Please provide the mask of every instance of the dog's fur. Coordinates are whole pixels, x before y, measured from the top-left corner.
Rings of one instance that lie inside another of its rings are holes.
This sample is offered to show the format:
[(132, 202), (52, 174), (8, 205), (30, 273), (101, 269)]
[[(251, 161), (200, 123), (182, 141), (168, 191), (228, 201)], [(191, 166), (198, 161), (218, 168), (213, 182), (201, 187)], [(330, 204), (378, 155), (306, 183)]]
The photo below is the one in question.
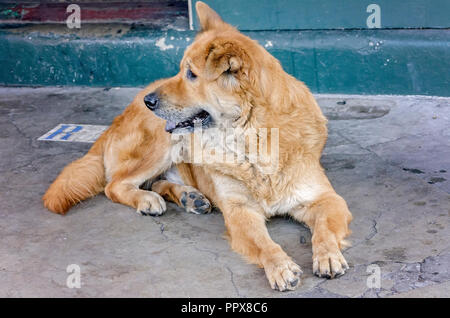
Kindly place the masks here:
[[(206, 4), (198, 1), (196, 8), (202, 29), (195, 41), (186, 51), (180, 65), (180, 72), (172, 78), (158, 81), (145, 88), (97, 141), (85, 156), (67, 166), (50, 187), (43, 198), (45, 206), (53, 212), (64, 214), (76, 203), (103, 191), (112, 200), (132, 207), (143, 214), (160, 215), (167, 209), (163, 198), (174, 202), (191, 212), (204, 213), (210, 210), (209, 199), (223, 214), (231, 247), (251, 262), (263, 267), (272, 289), (291, 290), (299, 286), (301, 269), (270, 237), (265, 225), (266, 218), (276, 215), (288, 215), (308, 226), (312, 230), (313, 272), (318, 276), (332, 278), (344, 274), (348, 266), (340, 250), (345, 244), (344, 238), (350, 233), (348, 226), (352, 218), (345, 201), (335, 192), (324, 173), (319, 161), (327, 136), (326, 120), (308, 88), (301, 82), (284, 72), (279, 62), (261, 46), (226, 23)], [(212, 116), (208, 126), (239, 127), (245, 131), (251, 128), (279, 128), (279, 164), (276, 173), (264, 174), (259, 165), (248, 161), (234, 164), (202, 164), (174, 163), (170, 154), (175, 145), (166, 131), (170, 121), (181, 122), (200, 110), (205, 110)], [(182, 182), (176, 183), (161, 179), (154, 182), (150, 192), (142, 185), (168, 171), (180, 175)], [(157, 98), (156, 115), (147, 108), (144, 99), (151, 94)]]

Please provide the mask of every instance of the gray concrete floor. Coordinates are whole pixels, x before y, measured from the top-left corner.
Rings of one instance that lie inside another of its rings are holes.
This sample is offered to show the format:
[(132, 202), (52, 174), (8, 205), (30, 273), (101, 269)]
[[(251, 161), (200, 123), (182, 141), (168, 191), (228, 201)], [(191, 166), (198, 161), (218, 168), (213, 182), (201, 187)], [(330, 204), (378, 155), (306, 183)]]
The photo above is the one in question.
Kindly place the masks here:
[[(63, 297), (117, 296), (122, 297), (317, 297), (418, 297), (450, 296), (450, 99), (413, 96), (351, 96), (319, 95), (317, 100), (329, 118), (330, 135), (322, 161), (335, 188), (347, 201), (354, 216), (350, 248), (343, 252), (351, 267), (346, 275), (334, 280), (319, 279), (312, 274), (311, 235), (305, 227), (288, 219), (276, 218), (267, 223), (271, 236), (303, 267), (303, 285), (294, 292), (279, 293), (270, 289), (262, 270), (247, 264), (229, 248), (228, 242), (223, 238), (224, 224), (220, 212), (204, 215), (189, 215), (170, 203), (166, 214), (157, 218), (139, 216), (130, 208), (110, 202), (103, 194), (74, 207), (65, 217), (46, 212), (41, 203), (41, 197), (50, 183), (66, 164), (84, 154), (90, 144), (37, 141), (39, 137), (60, 123), (95, 124), (107, 125), (131, 100), (139, 89), (77, 88), (0, 88), (0, 296)], [(78, 264), (81, 269), (81, 289), (71, 289), (66, 286), (68, 264)], [(368, 267), (371, 263), (380, 267), (381, 288), (368, 288)]]

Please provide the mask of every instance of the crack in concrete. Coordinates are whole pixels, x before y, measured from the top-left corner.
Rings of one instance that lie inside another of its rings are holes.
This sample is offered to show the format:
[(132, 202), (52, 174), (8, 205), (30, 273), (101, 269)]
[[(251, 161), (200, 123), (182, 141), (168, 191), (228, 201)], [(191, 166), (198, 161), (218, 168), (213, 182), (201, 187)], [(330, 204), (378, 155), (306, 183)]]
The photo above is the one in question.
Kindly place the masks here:
[(382, 142), (372, 144), (366, 147), (362, 147), (362, 146), (358, 144), (360, 146), (364, 149), (368, 150), (367, 147), (373, 147), (383, 145), (390, 143), (396, 142), (400, 140), (405, 138), (416, 137), (422, 137), (432, 135), (430, 134), (409, 134), (396, 138), (395, 139)]
[(166, 234), (165, 233), (165, 227), (164, 223), (161, 222), (154, 217), (152, 217), (152, 221), (159, 226), (160, 230), (160, 234), (167, 240), (170, 240)]
[[(237, 297), (241, 297), (239, 298), (245, 297), (240, 292), (234, 280), (234, 273), (227, 265), (223, 265), (226, 270), (230, 273), (230, 280), (236, 293)], [(214, 261), (217, 262), (220, 256), (221, 255), (217, 252), (206, 249), (199, 248), (199, 247), (194, 244), (197, 242), (192, 242), (193, 244), (193, 248), (198, 251), (211, 254), (214, 256)]]
[(372, 226), (370, 227), (370, 231), (371, 231), (364, 239), (355, 244), (353, 244), (347, 248), (343, 250), (343, 252), (347, 252), (352, 249), (360, 245), (365, 242), (369, 241), (370, 240), (378, 234), (378, 230), (377, 228), (379, 219), (381, 218), (382, 214), (381, 210), (376, 217), (371, 220), (372, 222)]
[[(223, 265), (226, 270), (230, 273), (230, 281), (232, 284), (237, 296), (241, 298), (244, 297), (240, 292), (234, 280), (234, 273), (227, 265)], [(195, 242), (191, 242), (193, 243), (193, 248), (198, 251), (211, 254), (214, 256), (214, 261), (217, 262), (220, 256), (221, 255), (217, 252), (206, 249), (199, 248), (199, 247), (195, 245)]]
[(237, 297), (241, 298), (246, 296), (241, 295), (238, 288), (237, 287), (234, 280), (234, 274), (232, 270), (227, 266), (224, 267), (229, 271), (230, 275), (230, 280), (234, 288), (237, 295)]
[(319, 279), (319, 281), (315, 286), (314, 284), (314, 288), (320, 288), (321, 286), (322, 285), (329, 281), (327, 278), (320, 278), (316, 276), (317, 279)]
[(193, 244), (194, 249), (198, 251), (208, 253), (213, 255), (214, 257), (214, 261), (218, 261), (218, 260), (220, 256), (220, 254), (216, 252), (206, 249), (202, 249), (196, 246), (196, 243), (198, 242), (192, 242)]
[(13, 115), (15, 114), (9, 113), (8, 116), (8, 118), (10, 122), (15, 128), (21, 137), (22, 136), (28, 142), (30, 147), (33, 148), (37, 148), (33, 146), (32, 141), (32, 137), (27, 136), (19, 127), (15, 122), (13, 118)]
[(378, 234), (378, 228), (377, 230), (378, 220), (381, 218), (382, 212), (380, 211), (377, 217), (373, 219), (372, 220), (373, 223), (371, 229), (371, 233), (370, 233), (365, 237), (365, 241), (367, 241), (371, 240), (374, 236)]

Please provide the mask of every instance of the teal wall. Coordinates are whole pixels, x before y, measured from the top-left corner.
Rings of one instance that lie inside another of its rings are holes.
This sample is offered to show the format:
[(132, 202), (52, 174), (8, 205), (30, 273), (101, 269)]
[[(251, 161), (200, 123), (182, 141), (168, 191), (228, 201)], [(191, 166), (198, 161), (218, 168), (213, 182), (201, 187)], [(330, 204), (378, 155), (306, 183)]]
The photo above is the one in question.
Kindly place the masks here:
[[(377, 4), (380, 12), (381, 23), (380, 27), (385, 29), (396, 28), (450, 28), (450, 0), (444, 0), (225, 0), (202, 0), (220, 13), (224, 20), (236, 26), (241, 30), (296, 30), (325, 29), (367, 29), (367, 19), (374, 11), (367, 12), (368, 5)], [(195, 10), (191, 10), (193, 14), (194, 27), (198, 30), (198, 23)], [(197, 0), (192, 0), (194, 8)]]
[[(280, 61), (286, 71), (304, 82), (316, 93), (383, 94), (408, 94), (450, 96), (450, 30), (448, 26), (448, 4), (450, 0), (418, 1), (379, 1), (381, 10), (381, 29), (369, 29), (363, 26), (369, 13), (357, 9), (349, 4), (364, 3), (363, 7), (372, 1), (343, 0), (323, 1), (297, 0), (272, 1), (264, 0), (228, 1), (207, 0), (225, 19), (247, 30), (242, 31), (256, 40)], [(159, 78), (172, 76), (178, 72), (179, 62), (185, 49), (194, 39), (196, 31), (184, 30), (146, 27), (124, 28), (105, 35), (93, 27), (92, 33), (87, 25), (82, 25), (82, 29), (69, 31), (62, 25), (57, 28), (53, 26), (47, 27), (45, 32), (37, 26), (0, 28), (0, 85), (76, 85), (99, 86), (143, 86)], [(412, 25), (435, 25), (433, 29), (416, 27), (391, 29), (386, 26), (389, 21)], [(331, 6), (322, 14), (312, 14), (314, 5), (321, 10), (327, 4), (346, 4), (347, 10)], [(408, 3), (408, 12), (398, 9), (385, 10), (386, 3), (403, 3), (402, 8)], [(276, 1), (277, 9), (266, 9)], [(305, 30), (294, 30), (290, 28), (308, 28)], [(276, 29), (279, 23), (285, 30)], [(273, 16), (267, 12), (275, 12)]]

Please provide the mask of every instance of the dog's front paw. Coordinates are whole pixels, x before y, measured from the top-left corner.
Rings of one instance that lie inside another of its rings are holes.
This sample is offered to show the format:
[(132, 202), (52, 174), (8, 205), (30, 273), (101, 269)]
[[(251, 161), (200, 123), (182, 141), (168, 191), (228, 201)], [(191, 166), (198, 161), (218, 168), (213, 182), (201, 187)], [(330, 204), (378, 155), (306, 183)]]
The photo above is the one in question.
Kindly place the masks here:
[(302, 272), (301, 268), (288, 257), (281, 260), (264, 266), (265, 272), (270, 284), (271, 288), (275, 290), (282, 291), (295, 290), (300, 284), (300, 279)]
[(329, 279), (338, 277), (343, 275), (349, 267), (344, 257), (338, 247), (328, 248), (322, 246), (313, 251), (313, 272), (316, 276)]
[(136, 212), (142, 215), (147, 216), (147, 215), (154, 216), (159, 216), (163, 214), (166, 210), (166, 204), (163, 198), (158, 194), (156, 192), (148, 191), (148, 193), (143, 194), (139, 200), (138, 206)]
[(180, 200), (181, 204), (185, 209), (188, 212), (196, 214), (205, 214), (211, 212), (211, 205), (208, 199), (202, 194), (198, 191), (194, 189), (191, 191), (186, 191), (182, 193)]

